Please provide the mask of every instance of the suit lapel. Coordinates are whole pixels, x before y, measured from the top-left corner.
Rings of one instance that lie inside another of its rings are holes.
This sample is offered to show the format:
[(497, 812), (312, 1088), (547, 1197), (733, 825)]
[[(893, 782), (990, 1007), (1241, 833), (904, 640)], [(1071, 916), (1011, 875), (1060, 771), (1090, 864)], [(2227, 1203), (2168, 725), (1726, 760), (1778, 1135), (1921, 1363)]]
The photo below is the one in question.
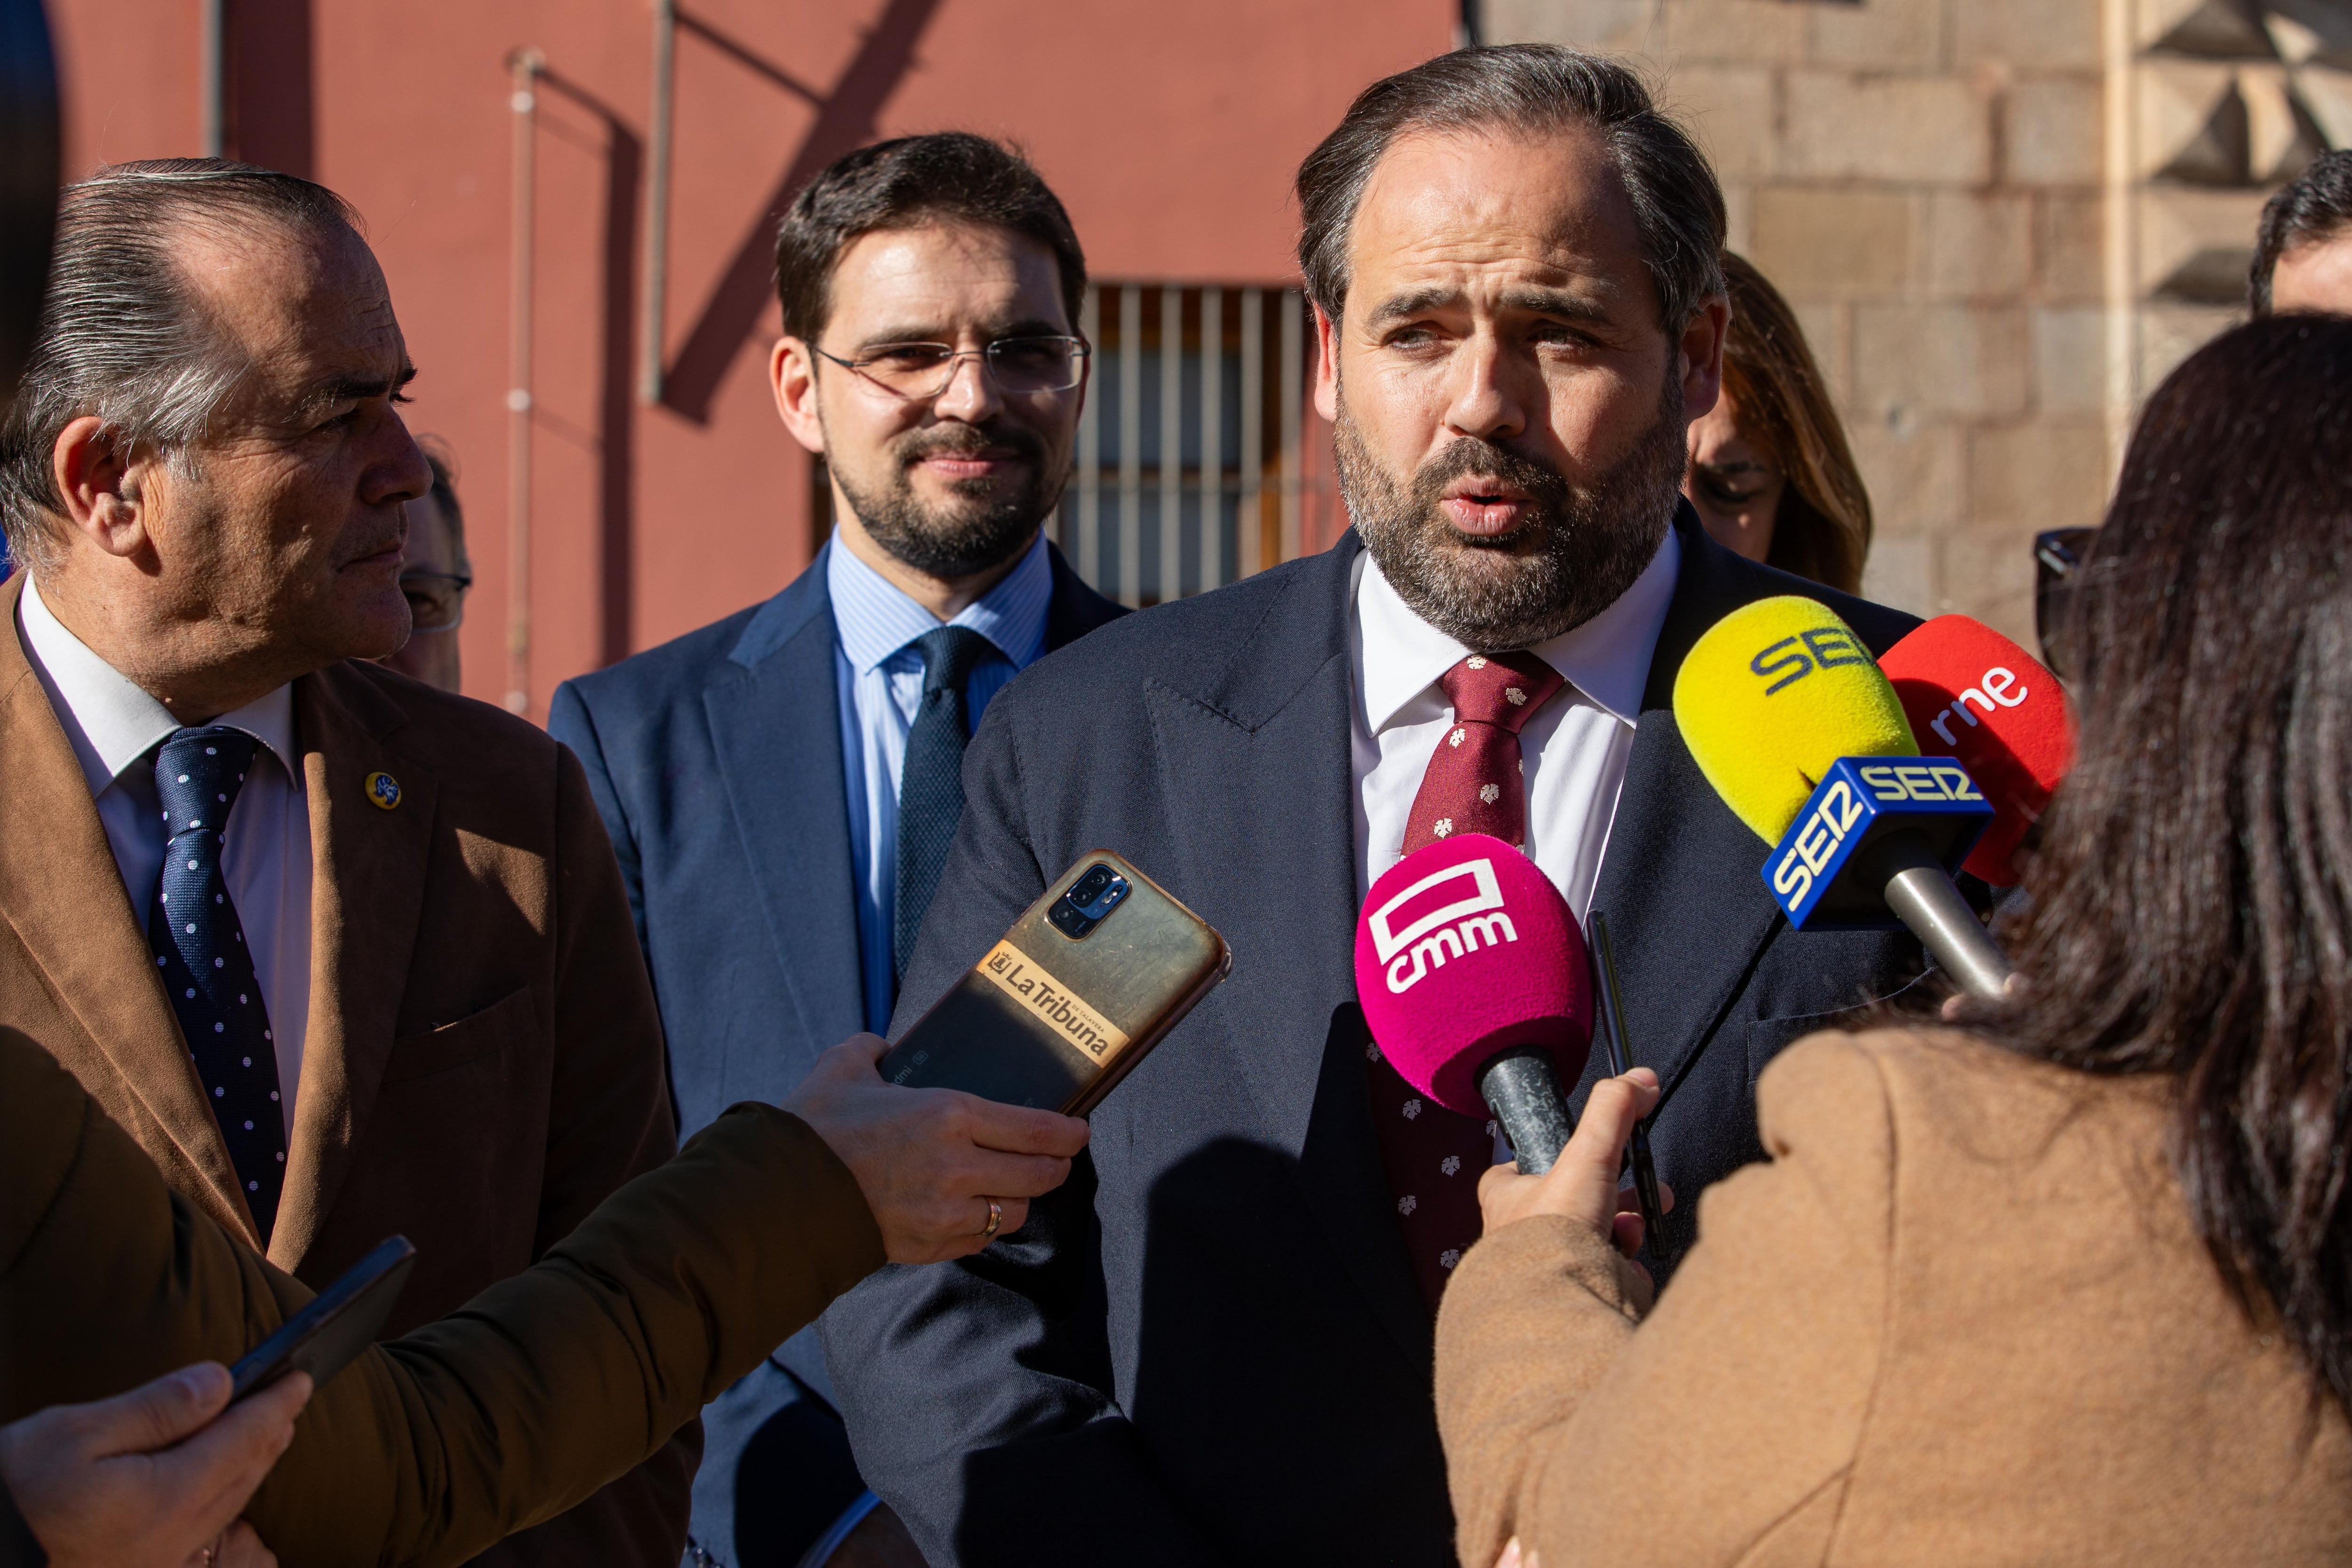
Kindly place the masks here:
[[(1723, 615), (1764, 593), (1786, 591), (1781, 582), (1744, 580), (1739, 559), (1707, 538), (1685, 502), (1676, 517), (1682, 555), (1675, 592), (1655, 649), (1595, 898), (1612, 927), (1635, 1063), (1656, 1070), (1669, 1097), (1714, 1030), (1761, 949), (1782, 922), (1758, 873), (1769, 849), (1726, 806), (1698, 769), (1679, 732), (1672, 706), (1674, 683), (1689, 648)], [(1605, 1053), (1596, 1051), (1587, 1064), (1587, 1086), (1605, 1070)]]
[(1225, 936), (1234, 954), (1234, 977), (1203, 1008), (1222, 1021), (1242, 1079), (1264, 1112), (1270, 1142), (1294, 1157), (1307, 1200), (1348, 1271), (1407, 1357), (1420, 1365), (1431, 1355), (1432, 1327), (1391, 1215), (1362, 1082), (1364, 1028), (1354, 1001), (1353, 944), (1358, 908), (1349, 715), (1353, 695), (1347, 607), (1358, 546), (1351, 533), (1330, 551), (1296, 566), (1223, 672), (1193, 693), (1154, 683), (1146, 692), (1190, 903)]
[[(311, 968), (310, 997), (284, 1194), (269, 1247), (269, 1260), (290, 1271), (296, 1270), (330, 1215), (364, 1129), (394, 1042), (423, 908), (437, 790), (436, 777), (389, 742), (405, 716), (392, 696), (338, 664), (296, 683), (295, 709), (312, 849)], [(398, 805), (387, 810), (370, 802), (364, 785), (378, 771), (399, 785)]]
[[(54, 992), (88, 1037), (44, 1041), (118, 1119), (124, 1119), (178, 1187), (201, 1199), (213, 1216), (251, 1241), (257, 1237), (219, 1128), (190, 1061), (185, 1041), (156, 973), (154, 958), (115, 861), (81, 765), (24, 651), (16, 615), (22, 575), (0, 589), (0, 754), (8, 759), (9, 831), (0, 832), (0, 909)], [(141, 1122), (150, 1120), (172, 1146), (159, 1150)]]
[(1046, 653), (1057, 650), (1099, 626), (1128, 612), (1125, 608), (1096, 592), (1078, 577), (1056, 546), (1048, 541), (1047, 546), (1053, 588), (1047, 609), (1045, 645)]
[(750, 622), (723, 671), (704, 692), (704, 706), (720, 775), (780, 967), (799, 1010), (805, 1039), (830, 1043), (865, 1028), (854, 871), (852, 867), (831, 609), (824, 589), (826, 555), (822, 550), (805, 573)]

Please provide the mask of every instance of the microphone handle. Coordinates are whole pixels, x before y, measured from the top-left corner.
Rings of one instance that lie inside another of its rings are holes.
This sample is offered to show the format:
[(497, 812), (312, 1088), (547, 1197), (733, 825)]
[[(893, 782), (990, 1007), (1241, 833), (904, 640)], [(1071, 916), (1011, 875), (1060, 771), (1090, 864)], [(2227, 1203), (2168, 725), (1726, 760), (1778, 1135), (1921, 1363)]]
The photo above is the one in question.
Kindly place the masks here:
[(1572, 1134), (1574, 1124), (1562, 1095), (1551, 1055), (1537, 1046), (1509, 1048), (1488, 1060), (1478, 1071), (1476, 1085), (1483, 1100), (1494, 1113), (1514, 1152), (1521, 1173), (1539, 1176), (1549, 1169)]
[(1999, 1002), (2015, 968), (1952, 882), (1951, 877), (1917, 831), (1904, 831), (1884, 840), (1881, 862), (1886, 904), (1964, 992), (1979, 1000)]

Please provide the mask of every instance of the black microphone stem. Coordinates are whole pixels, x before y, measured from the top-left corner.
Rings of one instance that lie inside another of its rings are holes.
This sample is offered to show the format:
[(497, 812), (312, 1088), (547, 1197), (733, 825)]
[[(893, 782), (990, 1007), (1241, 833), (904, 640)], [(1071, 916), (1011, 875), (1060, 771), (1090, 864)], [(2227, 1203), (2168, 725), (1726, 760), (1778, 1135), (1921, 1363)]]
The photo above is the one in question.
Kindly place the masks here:
[[(1609, 1053), (1612, 1076), (1622, 1076), (1630, 1070), (1630, 1047), (1625, 1037), (1622, 1005), (1613, 957), (1613, 949), (1605, 915), (1596, 910), (1590, 917), (1601, 976), (1603, 1033)], [(1654, 1252), (1663, 1246), (1663, 1206), (1649, 1140), (1646, 1117), (1634, 1123), (1629, 1152), (1636, 1193), (1644, 1224), (1645, 1239)]]
[(1567, 1110), (1550, 1054), (1538, 1047), (1522, 1046), (1501, 1051), (1477, 1070), (1476, 1087), (1509, 1140), (1518, 1168), (1523, 1174), (1540, 1175), (1549, 1170), (1574, 1130)]

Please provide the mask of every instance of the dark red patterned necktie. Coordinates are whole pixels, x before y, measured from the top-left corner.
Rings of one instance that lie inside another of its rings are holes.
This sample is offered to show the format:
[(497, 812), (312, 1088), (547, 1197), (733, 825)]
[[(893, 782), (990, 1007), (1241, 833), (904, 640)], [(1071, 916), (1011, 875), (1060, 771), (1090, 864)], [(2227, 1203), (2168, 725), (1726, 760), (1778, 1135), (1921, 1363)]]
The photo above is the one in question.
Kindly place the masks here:
[[(1440, 680), (1454, 709), (1454, 722), (1439, 742), (1411, 810), (1402, 850), (1406, 854), (1457, 832), (1483, 832), (1525, 848), (1528, 810), (1518, 730), (1565, 683), (1560, 675), (1533, 653), (1522, 652), (1465, 658)], [(1422, 1098), (1372, 1047), (1368, 1053), (1368, 1091), (1382, 1158), (1412, 1267), (1433, 1312), (1452, 1269), (1482, 1228), (1475, 1186), (1494, 1156), (1494, 1124), (1458, 1115)]]

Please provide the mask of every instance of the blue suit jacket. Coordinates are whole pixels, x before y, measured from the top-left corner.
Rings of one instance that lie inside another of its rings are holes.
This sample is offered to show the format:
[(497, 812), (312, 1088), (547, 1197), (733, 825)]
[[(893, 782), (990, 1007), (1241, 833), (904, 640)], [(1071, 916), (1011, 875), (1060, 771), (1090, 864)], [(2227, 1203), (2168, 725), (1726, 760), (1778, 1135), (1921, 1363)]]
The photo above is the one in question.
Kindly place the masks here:
[[(579, 756), (614, 846), (661, 1010), (681, 1135), (691, 1134), (738, 1101), (780, 1102), (798, 1085), (822, 1051), (863, 1029), (857, 929), (835, 662), (835, 635), (823, 550), (801, 578), (768, 601), (558, 688), (551, 706), (550, 730)], [(791, 1558), (802, 1515), (828, 1517), (858, 1491), (830, 1416), (791, 1407), (811, 1389), (831, 1395), (813, 1329), (780, 1348), (772, 1365), (711, 1409), (695, 1514), (695, 1541), (730, 1565)], [(1058, 648), (1125, 612), (1087, 587), (1049, 544), (1053, 580), (1045, 646)], [(738, 1474), (759, 1495), (736, 1498)]]
[[(1364, 1095), (1365, 1029), (1352, 983), (1357, 902), (1350, 760), (1352, 533), (1330, 551), (1129, 619), (1035, 666), (991, 706), (966, 760), (967, 809), (893, 1022), (901, 1030), (971, 965), (1067, 862), (1097, 846), (1122, 852), (1226, 936), (1234, 972), (1093, 1113), (1091, 1147), (1020, 1232), (961, 1263), (883, 1270), (834, 1306), (822, 1329), (863, 1475), (906, 1520), (932, 1565), (1448, 1564), (1453, 1524), (1432, 1398), (1433, 1325), (1403, 1248)], [(1910, 982), (1923, 960), (1903, 934), (1791, 932), (1758, 874), (1768, 852), (1700, 777), (1671, 713), (1673, 680), (1696, 638), (1732, 608), (1771, 594), (1806, 594), (1832, 605), (1875, 652), (1916, 622), (1741, 559), (1710, 541), (1684, 507), (1681, 573), (1651, 669), (1595, 901), (1612, 918), (1634, 1052), (1666, 1085), (1652, 1136), (1660, 1175), (1682, 1196), (1654, 1268), (1686, 1248), (1700, 1189), (1760, 1155), (1753, 1101), (1755, 1075), (1790, 1040)]]

